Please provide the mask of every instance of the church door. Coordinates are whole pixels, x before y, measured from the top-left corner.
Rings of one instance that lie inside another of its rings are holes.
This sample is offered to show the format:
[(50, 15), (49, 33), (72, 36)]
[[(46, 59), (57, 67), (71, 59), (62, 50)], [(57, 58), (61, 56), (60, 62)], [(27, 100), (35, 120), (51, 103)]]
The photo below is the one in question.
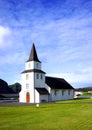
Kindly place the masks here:
[(30, 103), (30, 93), (28, 91), (26, 94), (26, 102), (29, 103)]

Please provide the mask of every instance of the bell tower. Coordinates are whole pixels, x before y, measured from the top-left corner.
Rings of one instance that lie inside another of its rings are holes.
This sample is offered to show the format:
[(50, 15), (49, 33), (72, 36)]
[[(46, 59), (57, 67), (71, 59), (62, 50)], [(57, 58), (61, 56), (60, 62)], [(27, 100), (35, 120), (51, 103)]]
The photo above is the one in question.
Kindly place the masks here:
[(35, 88), (44, 88), (45, 86), (45, 72), (41, 70), (41, 63), (39, 59), (38, 58), (36, 50), (34, 43), (33, 43), (31, 51), (28, 59), (25, 64), (25, 70), (21, 73), (22, 81), (22, 86), (21, 91), (19, 95), (19, 101), (22, 102), (32, 103), (36, 103), (36, 99), (35, 96), (36, 96), (35, 92)]

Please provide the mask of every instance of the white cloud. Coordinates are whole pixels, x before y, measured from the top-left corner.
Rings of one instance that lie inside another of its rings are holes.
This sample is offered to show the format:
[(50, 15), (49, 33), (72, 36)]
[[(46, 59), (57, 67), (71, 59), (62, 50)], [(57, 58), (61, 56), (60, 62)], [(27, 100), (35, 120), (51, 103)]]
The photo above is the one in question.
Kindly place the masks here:
[[(92, 19), (91, 17), (85, 18), (87, 17), (83, 17), (79, 18), (77, 15), (77, 17), (69, 18), (69, 19), (51, 20), (47, 23), (36, 25), (35, 26), (31, 36), (34, 39), (38, 39), (36, 40), (39, 45), (40, 46), (44, 46), (43, 51), (43, 53), (46, 52), (45, 57), (51, 61), (52, 63), (53, 61), (53, 54), (58, 57), (57, 58), (55, 61), (63, 62), (77, 60), (75, 61), (83, 60), (87, 60), (92, 57), (92, 53), (91, 52), (92, 48), (92, 44), (91, 43), (92, 39), (91, 34), (92, 34), (91, 23)], [(62, 59), (61, 61), (59, 60)], [(48, 49), (49, 48), (51, 49)]]
[(2, 48), (6, 47), (10, 45), (11, 44), (7, 43), (7, 38), (11, 33), (11, 31), (8, 27), (0, 26), (0, 48)]
[(26, 56), (25, 52), (21, 52), (21, 53), (7, 54), (7, 55), (0, 56), (0, 65), (4, 65), (8, 64), (14, 66), (15, 65), (19, 65), (24, 63), (26, 58)]
[[(92, 83), (92, 73), (84, 73), (86, 74), (82, 73), (75, 73), (71, 72), (73, 73), (56, 73), (46, 74), (50, 76), (63, 78), (70, 83), (73, 83), (71, 84), (76, 83), (78, 84), (81, 83), (83, 84), (84, 83)], [(91, 72), (92, 72), (92, 71), (91, 70)]]
[[(25, 7), (26, 10), (23, 8), (26, 4), (19, 5), (15, 12), (15, 7), (12, 6), (12, 10), (8, 12), (7, 10), (7, 12), (9, 17), (3, 16), (5, 17), (5, 21), (3, 20), (7, 26), (8, 27), (2, 26), (0, 26), (0, 50), (1, 48), (0, 65), (5, 65), (8, 69), (7, 65), (11, 65), (13, 66), (17, 64), (19, 65), (25, 62), (27, 57), (23, 51), (29, 54), (28, 50), (30, 51), (29, 47), (31, 47), (31, 41), (35, 42), (38, 48), (37, 50), (39, 51), (38, 56), (41, 56), (42, 60), (42, 63), (44, 60), (47, 71), (49, 70), (49, 74), (53, 72), (52, 76), (55, 75), (59, 77), (66, 77), (64, 78), (68, 80), (66, 81), (74, 82), (78, 82), (91, 81), (91, 76), (92, 78), (91, 72), (92, 72), (91, 68), (92, 64), (91, 60), (92, 56), (91, 49), (92, 51), (92, 42), (91, 44), (92, 38), (92, 26), (91, 21), (92, 23), (92, 17), (90, 17), (89, 12), (87, 12), (83, 11), (84, 6), (82, 4), (81, 8), (75, 8), (74, 13), (70, 15), (69, 14), (71, 10), (74, 7), (81, 7), (78, 3), (72, 1), (72, 4), (68, 1), (67, 1), (63, 4), (55, 5), (51, 6), (51, 8), (46, 9), (44, 4), (42, 5), (38, 1), (35, 7), (31, 3), (32, 7), (32, 8)], [(3, 48), (7, 48), (8, 47), (12, 47), (4, 51), (3, 52)], [(11, 16), (11, 11), (14, 11)], [(30, 17), (31, 13), (33, 15)], [(70, 16), (67, 17), (67, 14)], [(66, 73), (61, 73), (61, 72), (65, 72)], [(54, 74), (54, 73), (58, 73), (59, 74)], [(74, 6), (73, 5), (73, 3), (75, 3)], [(48, 2), (45, 3), (48, 4)]]
[(66, 18), (66, 19), (64, 18), (57, 20), (50, 19), (49, 22), (47, 22), (41, 23), (41, 22), (38, 24), (36, 23), (33, 28), (30, 37), (31, 35), (31, 38), (36, 40), (41, 45), (48, 46), (46, 45), (51, 45), (55, 46), (53, 45), (59, 46), (57, 45), (61, 46), (61, 48), (66, 45), (66, 46), (70, 47), (79, 46), (81, 44), (91, 44), (90, 42), (92, 41), (92, 37), (91, 36), (92, 32), (91, 25), (92, 18), (90, 17), (85, 17), (81, 18), (77, 17), (74, 17), (70, 18)]

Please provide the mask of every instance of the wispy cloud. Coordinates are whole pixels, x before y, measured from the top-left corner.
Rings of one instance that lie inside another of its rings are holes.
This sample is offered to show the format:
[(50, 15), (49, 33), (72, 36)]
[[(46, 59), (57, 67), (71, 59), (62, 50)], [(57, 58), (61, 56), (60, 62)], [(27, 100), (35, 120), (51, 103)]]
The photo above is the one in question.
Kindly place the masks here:
[(9, 43), (7, 46), (6, 40), (7, 42), (8, 36), (12, 35), (11, 34), (11, 30), (7, 27), (0, 26), (0, 48), (4, 48), (6, 45), (6, 47), (10, 45)]
[(12, 54), (8, 55), (10, 54), (0, 56), (0, 65), (7, 65), (5, 64), (10, 65), (16, 66), (14, 65), (19, 65), (23, 64), (24, 60), (25, 62), (26, 56), (25, 52), (19, 52), (21, 53), (16, 53)]
[[(61, 77), (65, 77), (68, 81), (75, 82), (82, 82), (87, 81), (91, 82), (91, 72), (92, 61), (91, 63), (92, 55), (91, 51), (92, 49), (92, 42), (91, 44), (92, 38), (92, 1), (82, 0), (72, 0), (60, 1), (52, 0), (48, 1), (40, 0), (39, 1), (33, 0), (35, 1), (29, 0), (25, 1), (23, 0), (17, 1), (19, 0), (3, 0), (5, 1), (0, 1), (0, 69), (3, 65), (5, 67), (6, 63), (9, 66), (13, 65), (18, 64), (18, 68), (23, 68), (23, 66), (21, 66), (22, 62), (24, 63), (29, 55), (30, 50), (32, 42), (36, 44), (38, 55), (41, 60), (43, 64), (43, 68), (50, 74), (56, 75)], [(12, 69), (13, 73), (20, 73), (18, 69)], [(11, 76), (11, 72), (9, 72), (10, 74)]]
[[(92, 69), (90, 73), (50, 73), (46, 75), (48, 76), (52, 76), (52, 74), (54, 78), (55, 77), (63, 78), (70, 83), (76, 88), (77, 87), (83, 87), (87, 85), (85, 84), (92, 84), (92, 77), (91, 79), (92, 75)], [(82, 84), (81, 85), (81, 83), (82, 83)]]

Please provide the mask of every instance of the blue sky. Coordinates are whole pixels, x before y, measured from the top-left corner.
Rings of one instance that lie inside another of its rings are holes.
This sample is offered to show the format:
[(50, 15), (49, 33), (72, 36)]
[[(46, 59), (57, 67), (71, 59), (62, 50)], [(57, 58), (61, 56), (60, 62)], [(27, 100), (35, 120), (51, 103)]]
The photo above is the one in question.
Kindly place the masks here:
[(0, 0), (0, 78), (6, 80), (10, 84), (21, 81), (21, 73), (25, 68), (25, 61), (28, 59), (32, 44), (34, 42), (36, 47), (39, 59), (42, 61), (42, 69), (47, 73), (46, 75), (64, 78), (75, 87), (92, 86), (92, 0)]

